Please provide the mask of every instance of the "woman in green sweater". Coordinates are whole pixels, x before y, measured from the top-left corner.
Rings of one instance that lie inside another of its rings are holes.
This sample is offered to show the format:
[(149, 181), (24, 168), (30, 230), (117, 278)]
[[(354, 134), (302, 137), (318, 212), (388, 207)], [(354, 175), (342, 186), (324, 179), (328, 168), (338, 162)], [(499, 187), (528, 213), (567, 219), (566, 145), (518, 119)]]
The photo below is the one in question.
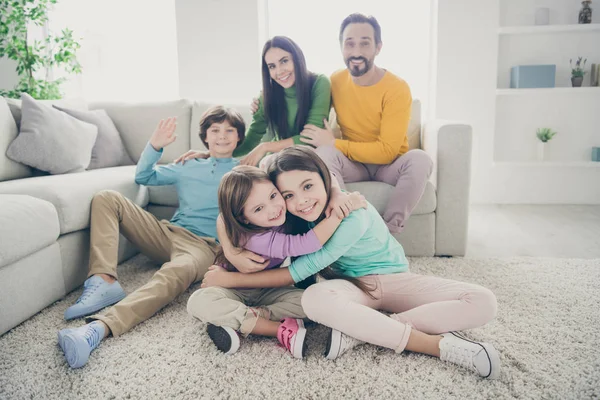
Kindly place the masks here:
[[(323, 128), (325, 119), (329, 116), (331, 100), (331, 85), (327, 76), (311, 72), (307, 69), (304, 54), (297, 44), (286, 36), (276, 36), (265, 43), (262, 53), (262, 93), (259, 99), (259, 106), (247, 131), (245, 141), (234, 151), (234, 157), (241, 157), (240, 164), (256, 166), (269, 153), (275, 153), (298, 144), (307, 145), (299, 140), (305, 125), (310, 124)], [(204, 158), (205, 152), (190, 150), (175, 161), (177, 162), (194, 158)]]

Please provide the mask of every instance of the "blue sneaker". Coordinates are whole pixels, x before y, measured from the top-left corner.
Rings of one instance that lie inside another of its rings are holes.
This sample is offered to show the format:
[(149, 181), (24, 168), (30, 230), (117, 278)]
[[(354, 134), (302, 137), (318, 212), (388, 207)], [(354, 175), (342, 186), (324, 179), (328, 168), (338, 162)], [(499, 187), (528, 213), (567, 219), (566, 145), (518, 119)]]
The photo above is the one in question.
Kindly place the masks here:
[(59, 345), (61, 341), (60, 337), (62, 333), (62, 343), (61, 348), (70, 367), (73, 368), (79, 368), (85, 365), (89, 358), (90, 353), (97, 347), (104, 337), (105, 331), (104, 325), (97, 321), (91, 323), (75, 329), (65, 329), (59, 332)]
[(84, 289), (82, 294), (73, 306), (69, 307), (64, 314), (65, 319), (69, 320), (89, 315), (94, 313), (106, 307), (114, 304), (122, 300), (126, 295), (119, 282), (108, 283), (99, 276), (94, 275), (86, 280), (84, 284)]

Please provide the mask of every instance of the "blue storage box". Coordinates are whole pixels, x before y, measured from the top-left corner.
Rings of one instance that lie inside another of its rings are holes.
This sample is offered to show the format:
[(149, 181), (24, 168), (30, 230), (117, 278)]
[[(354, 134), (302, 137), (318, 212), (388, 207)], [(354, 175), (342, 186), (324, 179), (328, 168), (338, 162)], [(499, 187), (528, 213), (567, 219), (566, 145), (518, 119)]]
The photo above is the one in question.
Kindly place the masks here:
[(519, 66), (511, 67), (511, 73), (510, 88), (551, 88), (555, 87), (556, 65), (523, 65)]
[(592, 150), (592, 161), (600, 162), (600, 147), (593, 147)]

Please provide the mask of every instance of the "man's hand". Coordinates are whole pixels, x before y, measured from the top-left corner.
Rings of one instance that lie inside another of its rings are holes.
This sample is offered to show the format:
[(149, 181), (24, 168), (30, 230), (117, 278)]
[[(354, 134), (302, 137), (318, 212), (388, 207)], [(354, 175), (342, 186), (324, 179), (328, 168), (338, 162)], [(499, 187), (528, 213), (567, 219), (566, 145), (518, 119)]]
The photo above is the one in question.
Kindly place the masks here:
[(176, 140), (176, 136), (174, 133), (176, 129), (177, 124), (176, 123), (177, 117), (171, 117), (166, 120), (161, 119), (156, 128), (150, 139), (150, 143), (153, 148), (158, 151), (167, 146)]
[(207, 151), (190, 150), (178, 157), (174, 162), (176, 164), (180, 162), (184, 165), (186, 160), (187, 161), (191, 159), (206, 159), (210, 157), (210, 153)]
[(348, 216), (351, 212), (361, 208), (367, 208), (367, 203), (365, 198), (358, 192), (354, 192), (350, 195), (341, 191), (338, 188), (337, 190), (333, 190), (331, 198), (326, 211), (326, 217), (330, 216), (332, 212), (335, 212), (338, 218), (342, 219)]
[(252, 273), (261, 271), (265, 269), (268, 265), (270, 260), (266, 259), (263, 257), (248, 250), (244, 250), (240, 252), (235, 252), (235, 254), (226, 254), (227, 259), (239, 272), (244, 273)]
[(325, 130), (314, 125), (310, 124), (305, 125), (303, 130), (300, 134), (300, 141), (317, 147), (328, 145), (335, 145), (335, 137), (327, 119), (324, 119)]
[(250, 106), (250, 110), (252, 114), (256, 113), (258, 111), (259, 107), (259, 99), (257, 98), (253, 98), (251, 103)]
[(261, 160), (267, 153), (266, 147), (266, 143), (261, 143), (252, 150), (252, 151), (242, 158), (241, 157), (240, 164), (242, 165), (257, 166)]
[(206, 273), (203, 279), (201, 286), (203, 288), (212, 287), (216, 286), (224, 288), (234, 288), (235, 286), (233, 277), (234, 277), (233, 273), (226, 270), (220, 266), (212, 265)]

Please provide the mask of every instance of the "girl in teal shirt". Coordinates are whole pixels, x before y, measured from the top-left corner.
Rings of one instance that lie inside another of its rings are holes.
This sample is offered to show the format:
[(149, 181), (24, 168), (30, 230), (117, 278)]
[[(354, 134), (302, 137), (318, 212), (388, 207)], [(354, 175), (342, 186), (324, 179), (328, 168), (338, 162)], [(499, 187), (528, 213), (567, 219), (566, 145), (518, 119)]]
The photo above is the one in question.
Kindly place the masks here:
[[(202, 286), (241, 287), (278, 287), (297, 283), (318, 272), (317, 283), (307, 289), (302, 298), (302, 305), (308, 318), (332, 328), (327, 345), (326, 358), (335, 359), (354, 346), (367, 342), (401, 352), (405, 350), (427, 354), (469, 369), (485, 378), (498, 378), (500, 373), (500, 361), (498, 353), (491, 344), (471, 341), (454, 332), (484, 325), (495, 317), (497, 305), (494, 293), (480, 286), (435, 277), (410, 273), (402, 247), (391, 235), (379, 213), (369, 204), (367, 208), (356, 211), (343, 220), (338, 229), (320, 251), (294, 259), (289, 267), (249, 274), (229, 272), (221, 268), (215, 268), (206, 274)], [(331, 176), (324, 162), (309, 148), (296, 147), (281, 151), (269, 165), (269, 175), (285, 199), (290, 222), (304, 230), (323, 219), (331, 190)], [(233, 264), (244, 262), (228, 242), (222, 241), (223, 249), (229, 261)], [(389, 316), (379, 311), (391, 312)]]

